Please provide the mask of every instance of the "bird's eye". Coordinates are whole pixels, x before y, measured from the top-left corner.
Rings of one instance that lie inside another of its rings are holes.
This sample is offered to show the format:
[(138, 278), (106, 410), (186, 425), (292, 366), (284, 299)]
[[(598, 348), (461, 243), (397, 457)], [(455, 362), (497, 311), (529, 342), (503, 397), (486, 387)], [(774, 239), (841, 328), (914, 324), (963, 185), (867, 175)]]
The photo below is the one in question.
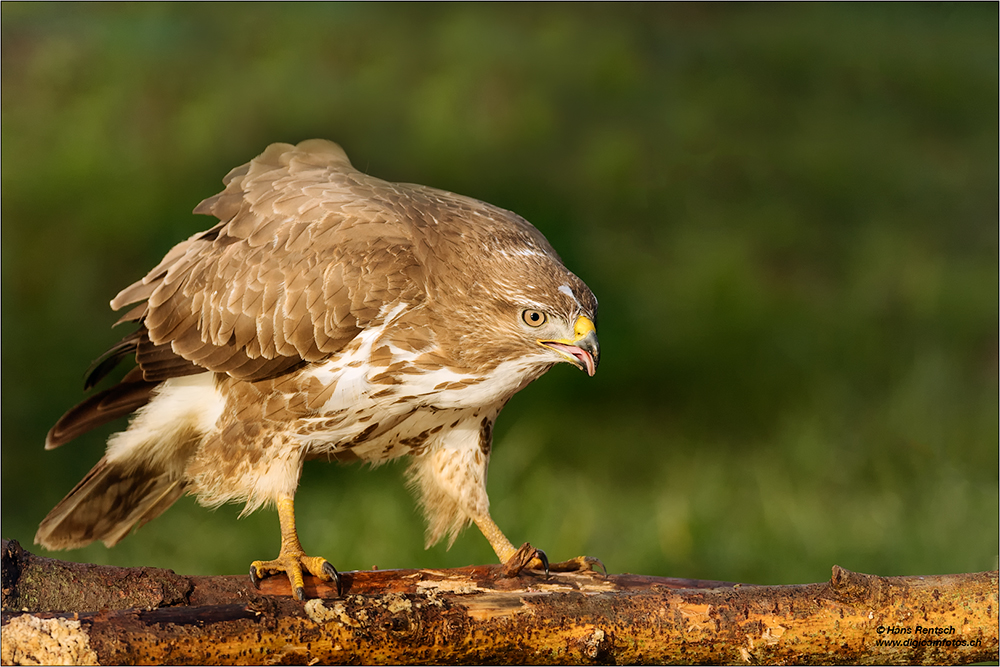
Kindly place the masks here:
[(523, 321), (528, 325), (532, 327), (538, 327), (544, 324), (547, 319), (547, 315), (541, 311), (531, 309), (527, 309), (523, 311), (521, 316)]

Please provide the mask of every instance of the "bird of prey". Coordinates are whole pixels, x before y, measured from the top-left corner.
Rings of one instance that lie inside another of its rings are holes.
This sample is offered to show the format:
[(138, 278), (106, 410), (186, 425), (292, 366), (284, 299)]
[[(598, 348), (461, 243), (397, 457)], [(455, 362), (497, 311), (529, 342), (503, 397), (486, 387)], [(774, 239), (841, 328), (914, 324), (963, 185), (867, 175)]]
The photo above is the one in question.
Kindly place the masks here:
[[(549, 567), (543, 553), (527, 545), (517, 550), (491, 519), (485, 486), (494, 422), (508, 399), (555, 364), (567, 361), (592, 376), (598, 367), (597, 302), (588, 286), (567, 269), (541, 232), (518, 215), (474, 199), (420, 185), (385, 182), (355, 169), (339, 145), (322, 139), (293, 144), (277, 143), (224, 177), (225, 190), (196, 206), (195, 213), (215, 215), (219, 224), (176, 245), (144, 278), (124, 289), (110, 302), (114, 310), (132, 306), (119, 320), (138, 327), (97, 361), (87, 380), (88, 390), (122, 360), (134, 357), (136, 364), (117, 385), (93, 395), (66, 413), (49, 432), (45, 449), (53, 449), (114, 418), (132, 413), (127, 429), (111, 436), (104, 457), (41, 523), (34, 541), (48, 549), (78, 548), (100, 539), (109, 547), (168, 508), (182, 494), (193, 494), (203, 506), (244, 502), (246, 513), (274, 503), (280, 516), (281, 540), (277, 559), (251, 563), (251, 580), (284, 571), (297, 597), (304, 598), (303, 570), (339, 585), (337, 570), (323, 558), (306, 556), (295, 529), (293, 500), (304, 461), (317, 458), (378, 463), (409, 455), (408, 475), (428, 522), (427, 547), (475, 522), (501, 561), (514, 569)], [(580, 557), (564, 563), (568, 568), (589, 569), (596, 559)]]

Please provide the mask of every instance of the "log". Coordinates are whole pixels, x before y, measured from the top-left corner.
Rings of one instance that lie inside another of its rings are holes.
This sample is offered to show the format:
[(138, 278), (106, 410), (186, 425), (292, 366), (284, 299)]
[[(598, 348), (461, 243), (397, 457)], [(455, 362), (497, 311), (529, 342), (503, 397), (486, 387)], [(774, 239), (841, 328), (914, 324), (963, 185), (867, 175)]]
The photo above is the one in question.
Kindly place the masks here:
[(307, 577), (307, 602), (294, 600), (285, 577), (267, 578), (256, 591), (245, 576), (189, 577), (154, 568), (121, 568), (72, 563), (35, 556), (6, 540), (2, 546), (2, 664), (315, 664), (319, 663), (472, 664), (715, 663), (744, 664), (961, 664), (998, 659), (998, 572), (936, 576), (882, 577), (851, 572), (835, 565), (829, 582), (788, 586), (762, 586), (624, 574), (605, 576), (600, 573), (525, 573), (513, 578), (503, 577), (500, 566), (474, 566), (445, 570), (374, 570), (342, 573), (342, 595), (326, 583)]

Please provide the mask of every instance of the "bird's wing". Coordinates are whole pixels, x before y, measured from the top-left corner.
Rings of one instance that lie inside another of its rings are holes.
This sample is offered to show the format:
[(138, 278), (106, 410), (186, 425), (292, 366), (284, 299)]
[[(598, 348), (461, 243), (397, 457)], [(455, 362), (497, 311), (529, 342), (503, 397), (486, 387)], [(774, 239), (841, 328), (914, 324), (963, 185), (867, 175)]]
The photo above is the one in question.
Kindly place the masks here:
[(224, 372), (237, 379), (258, 380), (279, 374), (306, 362), (320, 360), (341, 349), (364, 328), (383, 317), (396, 304), (418, 305), (424, 297), (424, 272), (413, 251), (411, 221), (406, 214), (404, 196), (398, 206), (393, 206), (393, 186), (354, 170), (338, 144), (313, 139), (296, 145), (274, 144), (249, 163), (231, 171), (224, 180), (226, 190), (202, 202), (194, 212), (216, 215), (221, 223), (175, 246), (149, 274), (117, 295), (110, 305), (115, 309), (139, 303), (121, 319), (142, 323), (136, 352), (146, 380), (155, 381), (204, 370)]

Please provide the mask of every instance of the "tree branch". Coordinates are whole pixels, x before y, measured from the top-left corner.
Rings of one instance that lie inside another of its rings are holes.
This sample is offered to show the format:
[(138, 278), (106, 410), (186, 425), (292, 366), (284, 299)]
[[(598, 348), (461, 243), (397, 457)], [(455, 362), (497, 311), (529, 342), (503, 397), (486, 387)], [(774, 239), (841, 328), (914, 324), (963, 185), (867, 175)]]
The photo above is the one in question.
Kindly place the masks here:
[(342, 598), (328, 584), (307, 578), (307, 603), (296, 602), (284, 577), (271, 577), (256, 591), (245, 576), (187, 577), (156, 568), (119, 568), (71, 563), (35, 556), (6, 540), (3, 544), (2, 659), (4, 664), (85, 664), (466, 663), (487, 664), (636, 663), (961, 664), (998, 658), (998, 572), (920, 577), (881, 577), (854, 573), (835, 566), (830, 582), (791, 586), (758, 586), (644, 576), (570, 573), (502, 578), (499, 566), (475, 566), (446, 570), (397, 570), (344, 572)]

